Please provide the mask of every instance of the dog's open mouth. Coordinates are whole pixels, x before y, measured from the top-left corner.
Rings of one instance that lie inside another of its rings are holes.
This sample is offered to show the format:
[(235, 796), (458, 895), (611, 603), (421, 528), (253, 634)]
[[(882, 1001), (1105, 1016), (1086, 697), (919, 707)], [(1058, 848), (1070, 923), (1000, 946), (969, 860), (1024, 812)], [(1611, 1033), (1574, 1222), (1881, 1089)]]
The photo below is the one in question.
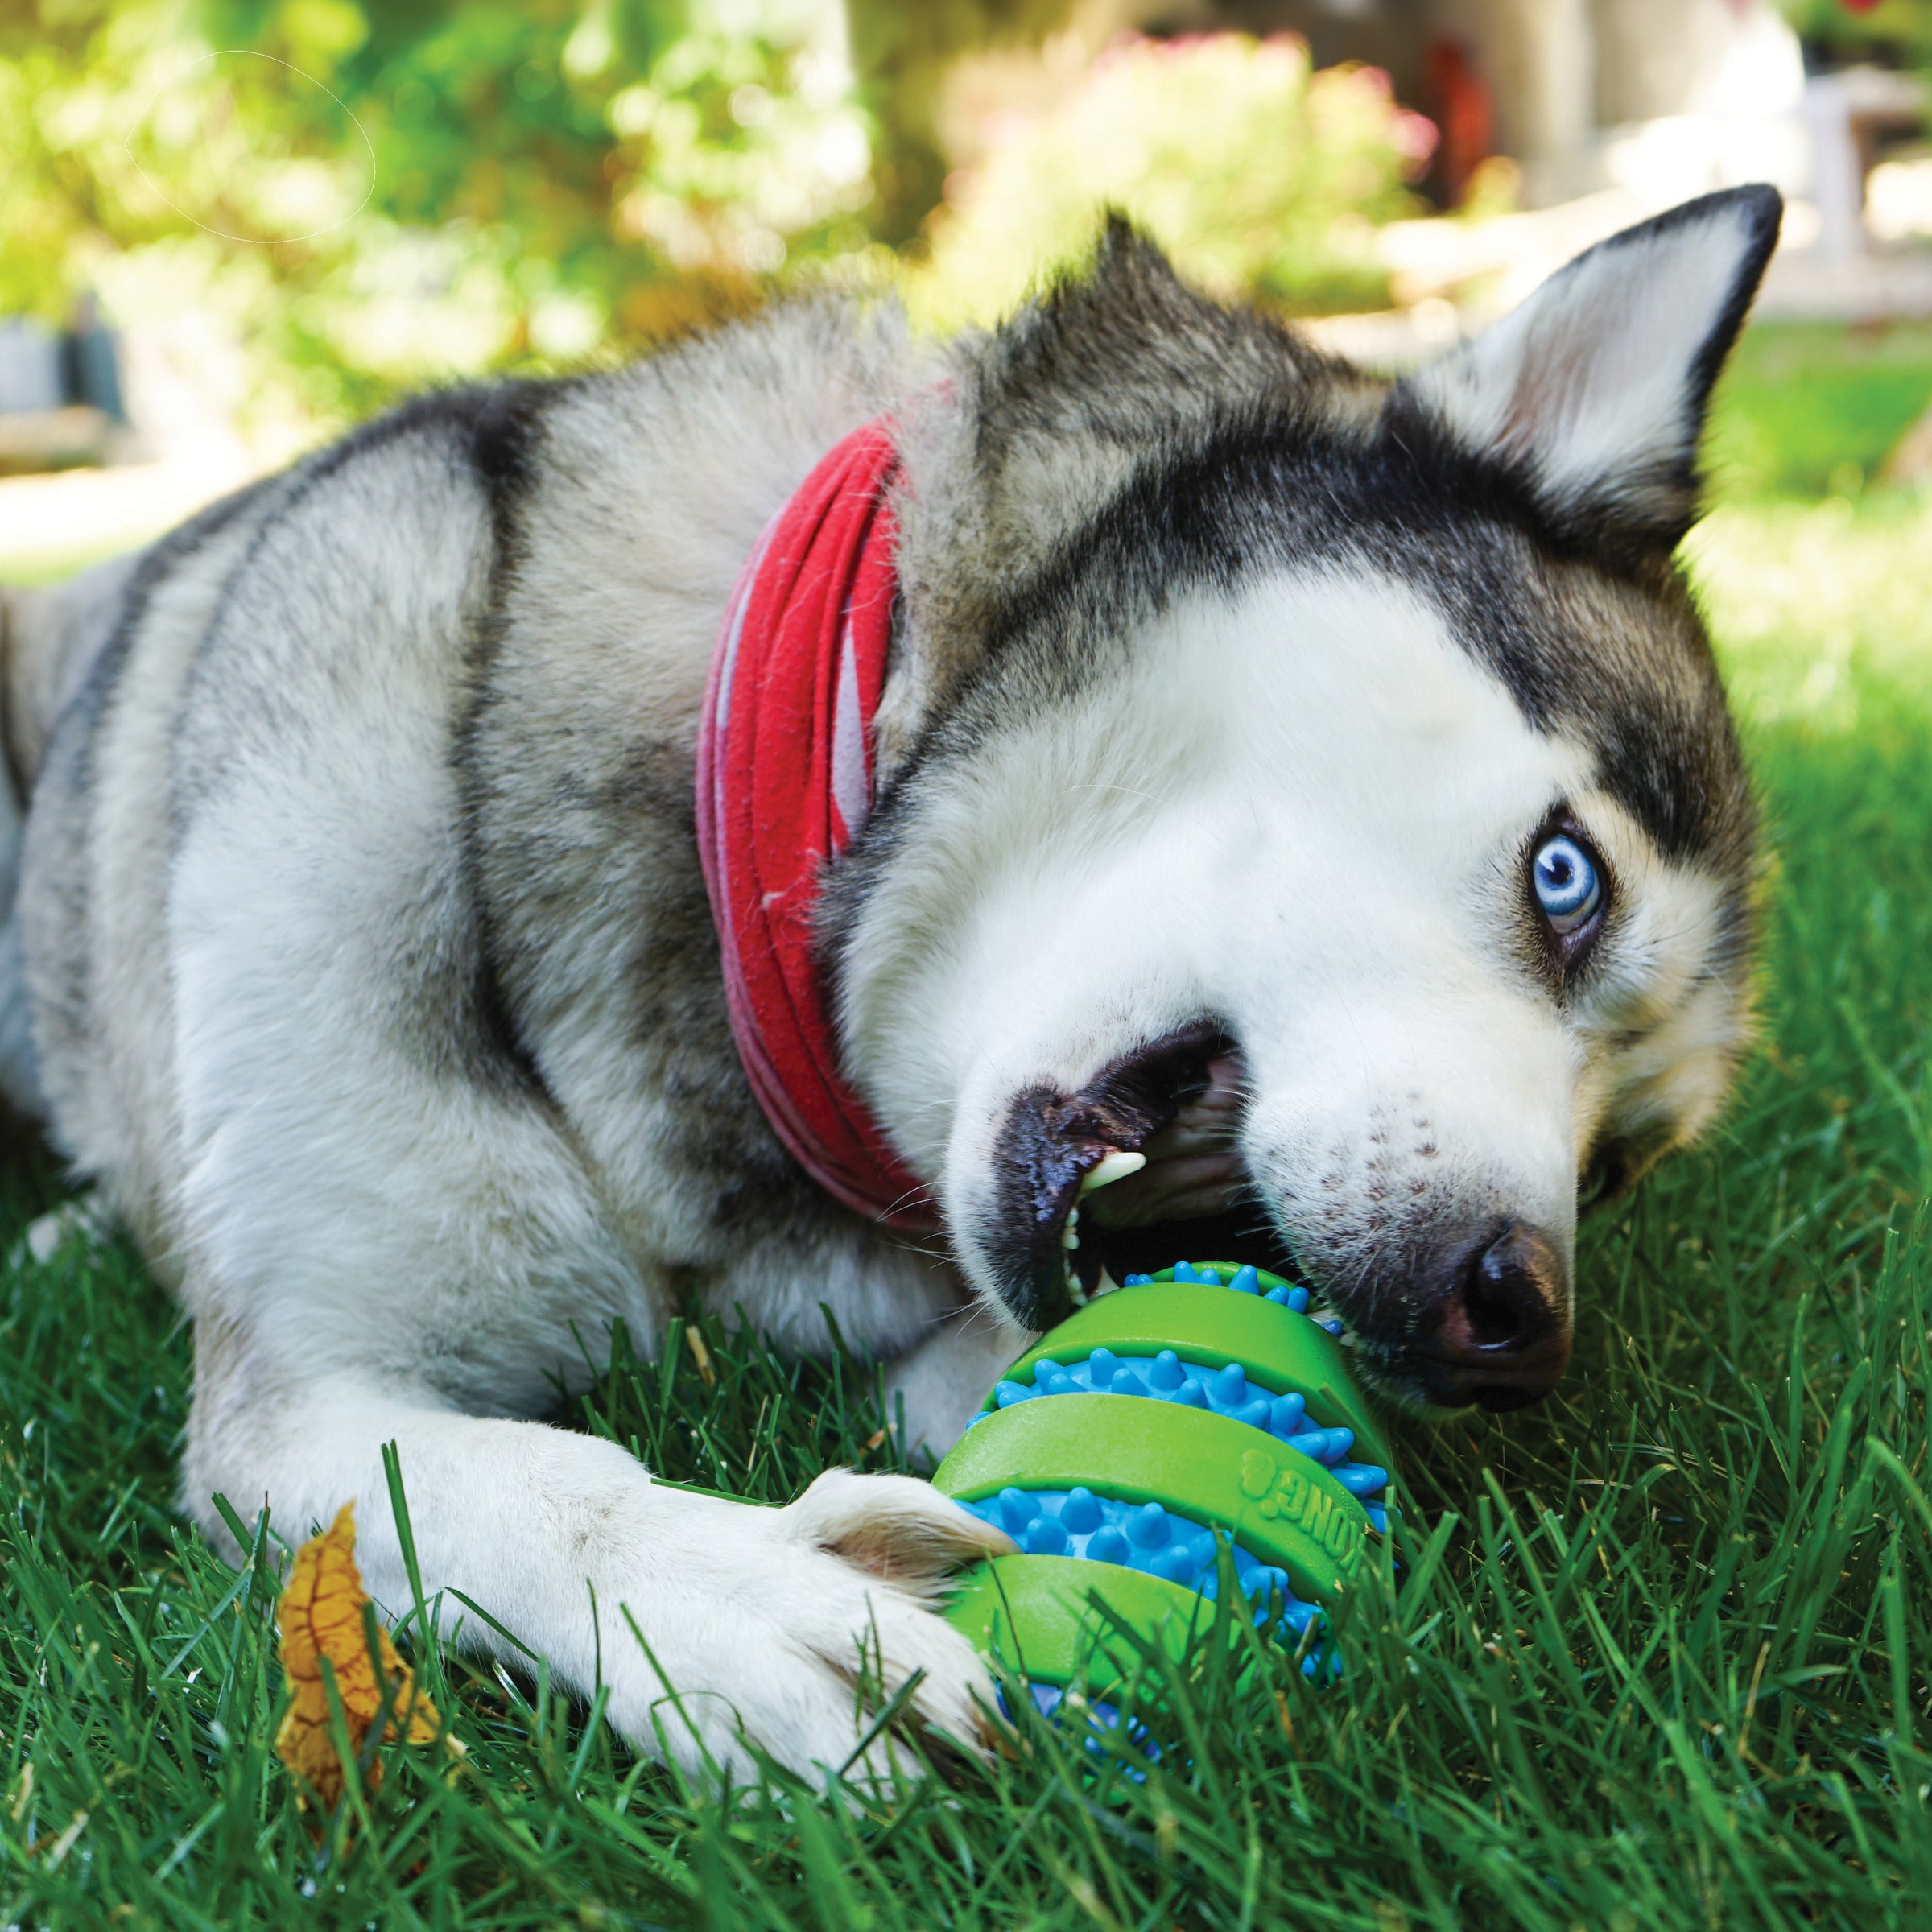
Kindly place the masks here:
[(1013, 1315), (1034, 1330), (1049, 1327), (1108, 1278), (1165, 1267), (1180, 1257), (1241, 1260), (1286, 1271), (1293, 1261), (1251, 1191), (1237, 1143), (1244, 1089), (1237, 1046), (1221, 1026), (1205, 1021), (1178, 1030), (1113, 1063), (1077, 1094), (1038, 1087), (1017, 1095), (1001, 1130), (996, 1158), (996, 1211), (985, 1243)]

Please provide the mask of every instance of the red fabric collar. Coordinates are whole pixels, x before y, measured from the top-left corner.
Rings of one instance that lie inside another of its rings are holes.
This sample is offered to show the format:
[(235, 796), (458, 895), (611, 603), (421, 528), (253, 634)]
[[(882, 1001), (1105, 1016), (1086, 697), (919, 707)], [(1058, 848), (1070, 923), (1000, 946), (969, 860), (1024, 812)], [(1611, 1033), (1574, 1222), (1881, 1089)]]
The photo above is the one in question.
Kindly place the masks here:
[(846, 1204), (881, 1224), (925, 1232), (939, 1224), (922, 1183), (901, 1162), (864, 1101), (839, 1071), (836, 1036), (814, 953), (814, 918), (824, 868), (855, 836), (871, 808), (873, 776), (872, 725), (884, 684), (896, 587), (896, 522), (886, 498), (897, 467), (897, 449), (882, 420), (849, 434), (826, 456), (768, 526), (741, 572), (720, 630), (699, 730), (696, 807), (700, 856), (718, 935), (734, 1038), (753, 1091), (778, 1137), (816, 1182)]

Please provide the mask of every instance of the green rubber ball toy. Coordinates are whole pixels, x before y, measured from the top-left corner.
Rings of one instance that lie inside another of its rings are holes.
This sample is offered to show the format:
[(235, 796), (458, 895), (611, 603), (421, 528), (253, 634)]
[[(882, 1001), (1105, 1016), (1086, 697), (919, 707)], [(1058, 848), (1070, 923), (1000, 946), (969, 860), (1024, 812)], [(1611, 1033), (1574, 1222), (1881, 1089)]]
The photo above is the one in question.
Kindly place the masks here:
[(1133, 1275), (1052, 1330), (1014, 1364), (934, 1476), (935, 1487), (1015, 1539), (1021, 1554), (994, 1558), (967, 1572), (947, 1614), (988, 1657), (1027, 1682), (1040, 1709), (1051, 1713), (1070, 1691), (1103, 1709), (1141, 1663), (1122, 1626), (1177, 1658), (1203, 1623), (1202, 1608), (1220, 1589), (1224, 1545), (1245, 1596), (1280, 1641), (1299, 1647), (1385, 1533), (1391, 1458), (1330, 1323), (1308, 1314), (1308, 1291), (1250, 1265), (1180, 1263), (1156, 1276)]

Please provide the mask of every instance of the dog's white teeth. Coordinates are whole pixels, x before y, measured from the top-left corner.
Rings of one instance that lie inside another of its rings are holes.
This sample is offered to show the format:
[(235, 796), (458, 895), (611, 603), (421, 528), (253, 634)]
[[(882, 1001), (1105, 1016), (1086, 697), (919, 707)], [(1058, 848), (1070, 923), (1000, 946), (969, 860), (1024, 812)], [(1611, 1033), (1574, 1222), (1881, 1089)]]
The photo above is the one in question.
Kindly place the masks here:
[(1077, 1208), (1070, 1212), (1063, 1234), (1063, 1247), (1068, 1250), (1078, 1249), (1079, 1243), (1077, 1228), (1079, 1215)]
[(1108, 1152), (1084, 1178), (1080, 1190), (1083, 1195), (1136, 1174), (1146, 1165), (1146, 1157), (1143, 1153), (1123, 1150)]

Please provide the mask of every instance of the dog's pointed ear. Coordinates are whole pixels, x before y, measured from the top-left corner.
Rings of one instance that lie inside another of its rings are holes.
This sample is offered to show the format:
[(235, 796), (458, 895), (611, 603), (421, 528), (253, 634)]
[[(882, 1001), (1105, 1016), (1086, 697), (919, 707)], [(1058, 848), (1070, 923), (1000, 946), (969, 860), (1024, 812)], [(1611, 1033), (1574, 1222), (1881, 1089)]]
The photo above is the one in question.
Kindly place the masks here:
[(963, 336), (952, 348), (952, 377), (896, 411), (902, 469), (898, 558), (903, 609), (915, 613), (898, 634), (901, 676), (874, 720), (885, 768), (890, 769), (945, 693), (957, 687), (1013, 590), (1038, 576), (1069, 536), (1092, 522), (1155, 456), (1194, 448), (1227, 423), (1331, 412), (1355, 423), (1373, 416), (1383, 387), (1252, 310), (1225, 307), (1186, 284), (1157, 246), (1117, 213), (1108, 215), (1091, 262), (1055, 282), (995, 330)]
[(1777, 238), (1783, 202), (1774, 188), (1759, 184), (1710, 194), (1614, 236), (1577, 258), (1482, 336), (1397, 386), (1391, 411), (1421, 411), (1466, 449), (1500, 456), (1527, 479), (1544, 512), (1564, 534), (1627, 548), (1673, 547), (1697, 516), (1697, 448), (1712, 387), (1745, 316)]

